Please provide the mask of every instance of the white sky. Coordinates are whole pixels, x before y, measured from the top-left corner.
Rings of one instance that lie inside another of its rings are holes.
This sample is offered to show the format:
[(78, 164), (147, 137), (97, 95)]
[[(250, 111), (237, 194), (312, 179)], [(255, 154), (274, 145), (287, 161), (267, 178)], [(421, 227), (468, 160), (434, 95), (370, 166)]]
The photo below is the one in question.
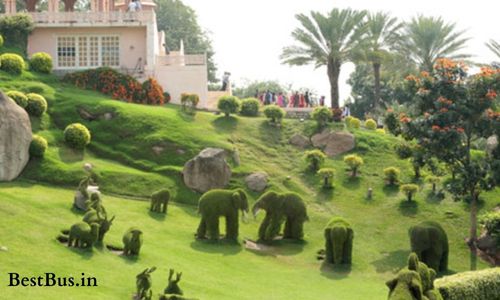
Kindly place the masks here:
[[(466, 52), (475, 55), (474, 60), (482, 62), (492, 62), (496, 56), (483, 44), (490, 39), (500, 40), (500, 34), (498, 25), (500, 6), (500, 1), (486, 0), (467, 1), (433, 0), (419, 0), (415, 1), (393, 0), (290, 0), (286, 1), (270, 0), (181, 0), (197, 12), (200, 25), (212, 33), (213, 45), (216, 53), (215, 58), (220, 79), (222, 71), (232, 72), (232, 81), (237, 85), (244, 83), (244, 79), (257, 80), (278, 80), (283, 83), (291, 83), (294, 88), (309, 87), (329, 97), (329, 86), (325, 68), (315, 69), (311, 67), (291, 67), (280, 64), (279, 56), (283, 47), (294, 43), (290, 33), (299, 25), (294, 16), (298, 13), (307, 13), (312, 10), (326, 13), (334, 7), (342, 8), (365, 9), (371, 11), (386, 11), (402, 20), (408, 20), (419, 13), (429, 16), (441, 16), (447, 22), (456, 22), (458, 30), (467, 30), (466, 36), (471, 37)], [(352, 64), (344, 64), (342, 68), (340, 80), (340, 97), (341, 101), (350, 95), (350, 88), (345, 82), (354, 68)]]

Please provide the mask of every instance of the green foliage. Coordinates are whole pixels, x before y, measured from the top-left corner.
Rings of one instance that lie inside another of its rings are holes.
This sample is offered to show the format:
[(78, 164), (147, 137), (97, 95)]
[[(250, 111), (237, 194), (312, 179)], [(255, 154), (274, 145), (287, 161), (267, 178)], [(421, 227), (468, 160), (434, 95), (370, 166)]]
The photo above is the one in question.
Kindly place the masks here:
[(91, 139), (91, 135), (89, 130), (83, 125), (79, 123), (74, 123), (67, 126), (64, 131), (64, 138), (66, 143), (71, 147), (77, 149), (83, 149), (90, 143)]
[(30, 60), (30, 67), (33, 71), (48, 74), (52, 72), (53, 64), (52, 57), (47, 53), (43, 52), (39, 52), (34, 54), (33, 54)]
[(414, 194), (418, 192), (418, 185), (414, 184), (402, 184), (400, 188), (403, 193), (407, 196), (408, 201), (411, 201)]
[(2, 47), (4, 43), (4, 40), (1, 34), (0, 37), (0, 49)]
[(161, 189), (161, 190), (154, 192), (151, 196), (151, 204), (150, 211), (155, 212), (167, 213), (167, 208), (171, 195), (170, 191), (167, 189)]
[(418, 258), (428, 266), (438, 272), (443, 272), (447, 270), (449, 253), (448, 238), (446, 233), (443, 228), (439, 223), (432, 221), (425, 221), (409, 228), (408, 232), (410, 237), (411, 246), (411, 250), (417, 254)]
[(359, 167), (361, 167), (364, 163), (363, 159), (359, 156), (355, 154), (350, 154), (352, 155), (346, 155), (343, 160), (346, 165), (350, 168), (352, 173), (351, 174), (352, 177), (356, 177)]
[(92, 247), (94, 243), (98, 240), (99, 228), (99, 224), (93, 223), (90, 225), (84, 222), (80, 222), (75, 224), (71, 226), (69, 233), (68, 242), (68, 247), (74, 246), (81, 248), (87, 248)]
[(278, 93), (282, 92), (284, 93), (290, 89), (290, 87), (286, 87), (278, 81), (252, 81), (246, 83), (242, 86), (233, 88), (233, 95), (234, 95), (242, 99), (247, 98), (256, 97), (258, 93), (264, 92), (268, 90), (272, 92)]
[(361, 125), (361, 123), (360, 119), (356, 118), (357, 117), (352, 117), (349, 121), (348, 127), (356, 129), (359, 129)]
[(240, 114), (246, 116), (257, 116), (259, 112), (260, 103), (258, 99), (254, 98), (246, 98), (241, 101), (241, 109)]
[(479, 219), (480, 224), (484, 227), (489, 235), (496, 239), (498, 246), (500, 243), (500, 211), (496, 211), (490, 212), (482, 215)]
[(372, 119), (369, 119), (365, 121), (365, 128), (369, 130), (373, 130), (377, 129), (377, 125), (376, 121)]
[(31, 157), (36, 157), (40, 158), (44, 156), (46, 149), (47, 151), (48, 145), (47, 140), (41, 136), (37, 135), (33, 135), (32, 141), (30, 145), (29, 152)]
[(353, 231), (350, 224), (344, 219), (339, 217), (333, 217), (329, 222), (324, 230), (325, 243), (326, 261), (332, 264), (352, 264), (352, 252), (354, 232)]
[(218, 100), (217, 107), (218, 109), (224, 113), (226, 117), (230, 116), (230, 114), (234, 114), (239, 112), (240, 108), (240, 101), (237, 97), (233, 96), (223, 96)]
[(23, 59), (20, 55), (12, 53), (6, 53), (1, 55), (0, 56), (0, 69), (13, 75), (20, 75), (24, 69), (25, 68), (25, 64)]
[(28, 104), (26, 107), (26, 111), (32, 116), (37, 117), (41, 117), (47, 110), (47, 106), (48, 108), (47, 102), (44, 97), (38, 94), (34, 93), (30, 93), (26, 95), (28, 99)]
[(397, 183), (398, 183), (399, 179), (400, 171), (398, 168), (394, 167), (389, 167), (382, 170), (384, 171), (385, 179), (388, 183), (389, 185), (393, 185)]
[(26, 51), (28, 35), (31, 33), (34, 28), (34, 24), (30, 16), (26, 14), (17, 14), (13, 15), (4, 15), (0, 17), (0, 34), (4, 37), (6, 41), (6, 45), (13, 46), (17, 46), (21, 47), (25, 51)]
[(350, 124), (351, 120), (355, 117), (351, 116), (346, 116), (344, 119), (345, 125), (348, 127), (350, 127)]
[(389, 132), (396, 136), (397, 136), (402, 133), (401, 132), (401, 128), (399, 119), (397, 115), (392, 111), (388, 111), (385, 116), (384, 121), (384, 123)]
[(311, 171), (316, 172), (320, 169), (321, 165), (325, 162), (326, 156), (321, 150), (317, 149), (314, 150), (306, 151), (304, 157), (304, 158), (308, 164), (308, 167)]
[(140, 273), (136, 275), (136, 286), (137, 292), (134, 298), (134, 299), (143, 300), (152, 300), (152, 292), (151, 288), (152, 286), (152, 282), (151, 273), (155, 271), (157, 267), (152, 267), (144, 270)]
[(326, 107), (316, 107), (311, 114), (311, 118), (315, 120), (316, 121), (319, 128), (322, 128), (326, 126), (328, 122), (332, 117), (332, 113), (330, 109)]
[(322, 184), (323, 188), (331, 188), (332, 186), (332, 181), (335, 175), (335, 169), (331, 168), (320, 168), (317, 173), (322, 179)]
[(413, 156), (413, 148), (409, 143), (405, 142), (402, 142), (397, 144), (394, 147), (396, 153), (400, 159), (407, 159)]
[(464, 272), (444, 277), (436, 280), (435, 284), (445, 300), (461, 300), (465, 299), (476, 300), (496, 300), (500, 294), (500, 268), (498, 267), (483, 270)]
[(27, 96), (23, 93), (18, 91), (10, 91), (6, 93), (6, 95), (16, 102), (20, 107), (25, 108), (28, 106), (28, 100)]
[(440, 177), (434, 176), (427, 176), (426, 179), (427, 182), (431, 184), (432, 184), (432, 191), (435, 192), (436, 192), (436, 185), (440, 183), (441, 179)]
[(135, 227), (130, 227), (124, 234), (122, 239), (124, 246), (123, 254), (126, 256), (131, 255), (139, 255), (141, 247), (142, 247), (143, 243), (143, 232), (139, 229)]
[(280, 124), (282, 119), (285, 115), (285, 111), (280, 107), (276, 105), (267, 105), (266, 107), (265, 105), (263, 112), (265, 116), (269, 119), (271, 123), (276, 124)]
[(182, 110), (192, 113), (194, 113), (200, 99), (198, 94), (181, 93), (181, 100)]

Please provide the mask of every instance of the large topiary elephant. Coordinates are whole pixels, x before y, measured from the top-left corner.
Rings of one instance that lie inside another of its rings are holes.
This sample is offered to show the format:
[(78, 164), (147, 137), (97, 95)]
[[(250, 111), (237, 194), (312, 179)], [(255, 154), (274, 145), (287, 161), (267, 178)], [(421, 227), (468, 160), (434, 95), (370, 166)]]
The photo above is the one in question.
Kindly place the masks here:
[(333, 264), (350, 264), (352, 261), (352, 257), (353, 241), (354, 233), (349, 223), (342, 218), (336, 217), (331, 220), (327, 225), (324, 231), (325, 241), (326, 262)]
[(238, 210), (240, 210), (244, 213), (248, 213), (248, 202), (246, 193), (242, 189), (230, 190), (215, 189), (207, 192), (201, 196), (199, 200), (198, 211), (201, 215), (201, 220), (197, 230), (197, 238), (202, 239), (207, 238), (207, 230), (208, 232), (208, 238), (214, 240), (219, 239), (219, 217), (223, 216), (226, 220), (226, 239), (236, 240), (238, 236), (239, 221)]
[(416, 253), (419, 259), (431, 268), (438, 272), (442, 272), (447, 270), (449, 249), (448, 244), (448, 239), (446, 233), (439, 223), (431, 221), (425, 221), (410, 228), (409, 233), (411, 244), (411, 251)]
[(308, 220), (306, 205), (301, 197), (294, 193), (286, 193), (280, 194), (270, 191), (262, 195), (256, 202), (253, 207), (252, 211), (255, 216), (260, 209), (265, 211), (266, 215), (259, 228), (259, 239), (266, 241), (270, 241), (280, 234), (282, 222), (285, 222), (283, 238), (290, 239), (303, 239), (303, 223)]

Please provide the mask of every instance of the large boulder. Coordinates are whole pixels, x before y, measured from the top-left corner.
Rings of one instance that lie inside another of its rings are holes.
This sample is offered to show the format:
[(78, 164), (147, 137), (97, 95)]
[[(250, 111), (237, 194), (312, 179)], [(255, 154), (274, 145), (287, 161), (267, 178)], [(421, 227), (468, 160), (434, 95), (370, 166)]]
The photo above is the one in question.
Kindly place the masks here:
[(307, 137), (300, 134), (295, 134), (290, 138), (289, 142), (290, 144), (299, 148), (305, 149), (311, 145), (311, 141)]
[(345, 132), (331, 132), (328, 130), (324, 130), (323, 132), (316, 134), (312, 136), (311, 141), (314, 147), (323, 149), (324, 152), (327, 156), (332, 157), (352, 150), (355, 146), (355, 137), (351, 133)]
[(262, 192), (267, 187), (268, 183), (268, 175), (264, 172), (256, 172), (249, 175), (245, 178), (245, 182), (248, 188), (253, 191), (258, 192)]
[(486, 142), (486, 150), (489, 154), (493, 153), (498, 146), (499, 142), (498, 141), (498, 137), (495, 135), (493, 135), (489, 137)]
[(29, 159), (29, 149), (32, 138), (31, 125), (29, 117), (25, 110), (19, 106), (0, 91), (0, 181), (10, 181), (16, 178), (22, 171), (26, 165)]
[[(76, 208), (82, 211), (86, 211), (87, 210), (87, 206), (86, 201), (90, 199), (80, 192), (82, 191), (76, 190), (73, 202), (75, 208)], [(98, 186), (88, 185), (86, 190), (88, 195), (90, 195), (94, 193), (98, 193), (100, 194), (99, 188)]]
[(225, 159), (225, 152), (223, 149), (213, 148), (206, 148), (200, 152), (197, 156), (190, 160), (184, 165), (183, 174), (184, 183), (191, 189), (203, 193), (209, 190), (217, 188), (224, 188), (229, 182), (231, 175), (231, 169)]

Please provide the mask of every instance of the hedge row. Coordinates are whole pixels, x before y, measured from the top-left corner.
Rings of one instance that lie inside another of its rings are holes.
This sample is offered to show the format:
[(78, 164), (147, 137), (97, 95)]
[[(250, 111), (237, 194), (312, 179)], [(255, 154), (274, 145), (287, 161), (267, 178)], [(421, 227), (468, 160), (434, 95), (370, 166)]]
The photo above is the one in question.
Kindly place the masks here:
[(444, 277), (435, 281), (435, 285), (439, 290), (444, 300), (461, 300), (465, 299), (470, 300), (498, 300), (500, 293), (500, 267), (476, 271), (465, 272), (454, 275)]

